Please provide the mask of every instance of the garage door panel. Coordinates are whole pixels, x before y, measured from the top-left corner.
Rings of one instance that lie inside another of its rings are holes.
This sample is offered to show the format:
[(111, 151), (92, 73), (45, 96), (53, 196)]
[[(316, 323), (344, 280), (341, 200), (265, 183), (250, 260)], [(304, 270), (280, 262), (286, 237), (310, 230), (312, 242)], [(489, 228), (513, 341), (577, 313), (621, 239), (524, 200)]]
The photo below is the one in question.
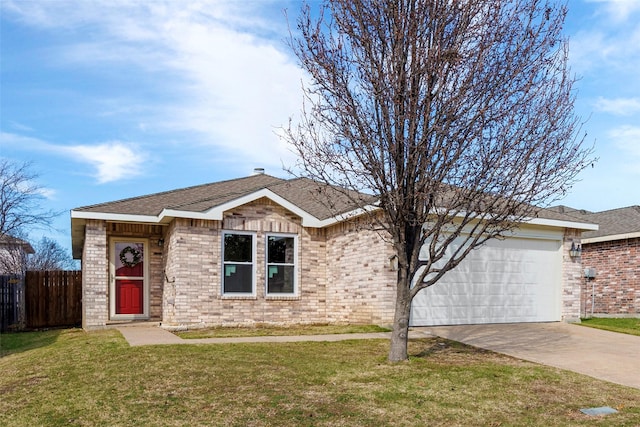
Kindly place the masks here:
[(431, 325), (550, 321), (560, 320), (561, 273), (561, 233), (557, 239), (538, 239), (512, 238), (501, 241), (494, 240), (475, 250), (454, 270), (446, 274), (440, 282), (419, 292), (413, 300), (411, 325)]

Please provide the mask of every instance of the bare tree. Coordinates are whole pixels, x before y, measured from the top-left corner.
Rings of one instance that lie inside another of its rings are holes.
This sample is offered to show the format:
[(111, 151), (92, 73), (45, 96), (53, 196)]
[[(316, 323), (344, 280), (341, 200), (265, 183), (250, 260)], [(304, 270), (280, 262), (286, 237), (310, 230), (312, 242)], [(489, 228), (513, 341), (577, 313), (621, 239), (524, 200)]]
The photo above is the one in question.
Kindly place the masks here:
[(0, 235), (19, 236), (25, 236), (29, 227), (50, 227), (52, 220), (59, 214), (49, 210), (44, 210), (41, 205), (43, 198), (42, 187), (35, 182), (39, 175), (31, 171), (31, 163), (18, 164), (7, 159), (0, 159)]
[(42, 271), (59, 270), (72, 269), (76, 268), (76, 263), (68, 252), (56, 241), (47, 237), (43, 237), (34, 247), (35, 253), (29, 256), (26, 263), (27, 270), (37, 270)]
[(345, 189), (371, 193), (378, 197), (378, 215), (371, 215), (372, 224), (392, 243), (399, 258), (394, 322), (389, 361), (406, 360), (411, 301), (418, 292), (435, 284), (473, 250), (490, 239), (502, 237), (520, 222), (536, 215), (537, 207), (550, 203), (569, 190), (577, 174), (591, 161), (592, 149), (583, 147), (579, 118), (574, 115), (573, 79), (567, 66), (568, 45), (561, 33), (567, 7), (536, 0), (328, 0), (316, 16), (306, 5), (298, 19), (299, 36), (292, 37), (291, 46), (310, 79), (300, 120), (284, 132), (298, 156), (300, 174)]
[(24, 270), (27, 257), (33, 250), (30, 244), (26, 241), (29, 229), (37, 227), (50, 227), (52, 221), (58, 214), (50, 210), (42, 209), (41, 203), (44, 198), (42, 194), (42, 187), (35, 183), (38, 175), (31, 171), (31, 163), (18, 163), (2, 158), (0, 162), (0, 269), (13, 272), (20, 272)]

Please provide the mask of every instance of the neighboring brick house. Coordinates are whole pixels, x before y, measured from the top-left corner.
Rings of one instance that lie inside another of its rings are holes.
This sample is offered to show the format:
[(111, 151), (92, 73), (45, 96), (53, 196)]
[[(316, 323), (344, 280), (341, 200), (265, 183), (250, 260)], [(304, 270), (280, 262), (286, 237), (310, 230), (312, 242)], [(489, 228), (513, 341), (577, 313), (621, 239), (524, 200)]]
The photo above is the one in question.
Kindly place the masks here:
[[(364, 226), (364, 213), (338, 190), (303, 178), (286, 180), (259, 173), (248, 177), (78, 208), (71, 211), (73, 256), (82, 260), (83, 282), (83, 328), (93, 329), (124, 321), (147, 320), (160, 322), (165, 327), (275, 323), (336, 323), (391, 324), (394, 310), (396, 273), (390, 262), (394, 254), (388, 239)], [(538, 317), (520, 317), (504, 319), (567, 320), (579, 317), (581, 266), (567, 254), (572, 242), (579, 242), (579, 231), (595, 227), (554, 212), (541, 211), (540, 216), (524, 224), (521, 234), (505, 240), (514, 244), (513, 255), (487, 277), (503, 277), (516, 292), (506, 292), (515, 304), (546, 305), (531, 296), (538, 271), (552, 271), (553, 277), (540, 285), (547, 287), (541, 293), (552, 299), (553, 309)], [(513, 283), (513, 275), (507, 277), (508, 265), (526, 269), (529, 273), (518, 275), (523, 283)], [(540, 259), (541, 253), (554, 264), (554, 268), (544, 265), (532, 266), (531, 261)], [(350, 193), (366, 202), (373, 202), (370, 196)], [(495, 301), (495, 295), (487, 295), (487, 300)], [(491, 317), (479, 321), (497, 321)], [(529, 248), (527, 241), (537, 243)]]
[(592, 212), (561, 206), (560, 211), (578, 219), (598, 224), (599, 230), (584, 232), (582, 236), (582, 263), (584, 268), (591, 269), (595, 277), (591, 278), (585, 277), (582, 290), (584, 301), (583, 314), (586, 318), (591, 316), (640, 317), (640, 205), (626, 207), (599, 212)]

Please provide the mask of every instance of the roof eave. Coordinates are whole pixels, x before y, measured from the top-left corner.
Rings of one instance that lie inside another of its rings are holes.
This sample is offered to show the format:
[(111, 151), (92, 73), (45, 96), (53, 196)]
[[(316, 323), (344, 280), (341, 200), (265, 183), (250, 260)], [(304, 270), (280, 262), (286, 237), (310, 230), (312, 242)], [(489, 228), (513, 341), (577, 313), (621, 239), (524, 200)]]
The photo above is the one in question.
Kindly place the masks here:
[(570, 228), (585, 231), (595, 231), (599, 229), (599, 225), (595, 224), (561, 220), (542, 218), (531, 218), (521, 221), (527, 224), (548, 226), (553, 227)]
[(114, 222), (144, 223), (149, 224), (164, 224), (166, 220), (171, 220), (168, 218), (164, 218), (156, 216), (144, 215), (122, 214), (102, 212), (92, 212), (71, 210), (71, 229), (72, 251), (72, 257), (75, 259), (80, 259), (82, 255), (82, 249), (84, 245), (84, 231), (87, 220), (100, 220)]
[(581, 244), (587, 244), (603, 242), (609, 241), (629, 239), (636, 238), (640, 238), (640, 232), (633, 232), (631, 233), (627, 233), (612, 235), (601, 236), (589, 238), (585, 238), (581, 239)]
[(79, 210), (71, 210), (72, 251), (74, 258), (80, 258), (84, 241), (84, 226), (87, 220), (101, 220), (115, 222), (125, 222), (155, 224), (167, 224), (174, 218), (183, 218), (209, 220), (222, 220), (225, 212), (262, 198), (267, 198), (295, 214), (301, 218), (302, 226), (313, 228), (323, 228), (367, 212), (377, 208), (373, 206), (368, 206), (325, 219), (318, 218), (285, 199), (268, 189), (264, 188), (222, 204), (203, 212), (197, 212), (185, 210), (169, 209), (163, 209), (159, 215), (144, 215), (103, 212), (91, 212)]

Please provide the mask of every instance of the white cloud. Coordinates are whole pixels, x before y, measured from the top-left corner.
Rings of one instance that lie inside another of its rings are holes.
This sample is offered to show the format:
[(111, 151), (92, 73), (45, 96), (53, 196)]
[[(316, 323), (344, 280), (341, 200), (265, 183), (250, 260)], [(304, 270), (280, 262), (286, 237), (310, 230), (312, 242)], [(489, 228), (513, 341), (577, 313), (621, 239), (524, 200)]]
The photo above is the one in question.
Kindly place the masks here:
[[(153, 129), (156, 133), (180, 132), (191, 148), (203, 151), (203, 156), (228, 159), (279, 169), (282, 159), (291, 164), (292, 155), (275, 135), (274, 128), (285, 125), (290, 117), (299, 111), (302, 99), (300, 84), (303, 75), (282, 40), (288, 36), (287, 25), (283, 14), (284, 2), (246, 2), (201, 0), (185, 2), (166, 1), (30, 2), (7, 2), (8, 9), (32, 25), (53, 30), (60, 28), (87, 34), (76, 42), (59, 45), (48, 59), (60, 67), (80, 67), (98, 72), (113, 65), (157, 79), (157, 92), (172, 99), (161, 103), (147, 99), (132, 100), (127, 93), (114, 93), (109, 101), (120, 99), (137, 104), (135, 120), (139, 129)], [(107, 114), (123, 110), (113, 107)]]
[(587, 0), (590, 2), (597, 3), (601, 3), (604, 5), (604, 9), (607, 15), (617, 22), (624, 21), (630, 18), (631, 15), (637, 11), (640, 11), (640, 2), (637, 0)]
[(579, 17), (575, 24), (580, 29), (573, 33), (570, 39), (570, 59), (573, 70), (582, 75), (593, 72), (593, 78), (606, 79), (606, 76), (623, 73), (629, 76), (625, 79), (632, 83), (640, 66), (640, 20), (635, 15), (640, 9), (640, 0), (586, 0), (595, 5), (595, 10), (590, 14), (580, 15), (576, 9), (580, 7), (577, 2), (569, 5), (576, 8), (575, 13)]
[(21, 123), (13, 121), (10, 121), (9, 124), (10, 127), (19, 131), (26, 132), (32, 132), (35, 130), (34, 129)]
[(18, 134), (7, 132), (0, 132), (0, 146), (7, 148), (23, 149), (36, 150), (46, 149), (49, 144), (37, 138), (23, 136)]
[(624, 160), (623, 168), (630, 172), (636, 174), (640, 174), (640, 127), (636, 126), (625, 125), (611, 130), (609, 135), (616, 147), (624, 152), (623, 156), (621, 156)]
[[(80, 163), (88, 164), (94, 171), (90, 174), (95, 177), (98, 183), (106, 183), (130, 178), (142, 174), (144, 170), (144, 164), (148, 156), (135, 144), (119, 141), (111, 141), (92, 145), (86, 144), (65, 146), (51, 143), (35, 138), (0, 131), (0, 145), (14, 149), (36, 151), (44, 151), (73, 159)], [(50, 191), (46, 194), (43, 194), (46, 198), (54, 194)]]
[(96, 145), (78, 145), (61, 148), (68, 153), (80, 161), (91, 164), (96, 170), (95, 177), (99, 183), (106, 183), (130, 178), (141, 174), (143, 170), (142, 166), (146, 158), (144, 154), (135, 151), (135, 146), (118, 141), (113, 141)]
[(49, 188), (41, 188), (37, 191), (43, 197), (50, 200), (55, 200), (57, 192), (56, 190)]
[(595, 104), (595, 108), (600, 111), (606, 112), (618, 115), (628, 116), (640, 112), (640, 98), (620, 98), (610, 99), (599, 97)]

